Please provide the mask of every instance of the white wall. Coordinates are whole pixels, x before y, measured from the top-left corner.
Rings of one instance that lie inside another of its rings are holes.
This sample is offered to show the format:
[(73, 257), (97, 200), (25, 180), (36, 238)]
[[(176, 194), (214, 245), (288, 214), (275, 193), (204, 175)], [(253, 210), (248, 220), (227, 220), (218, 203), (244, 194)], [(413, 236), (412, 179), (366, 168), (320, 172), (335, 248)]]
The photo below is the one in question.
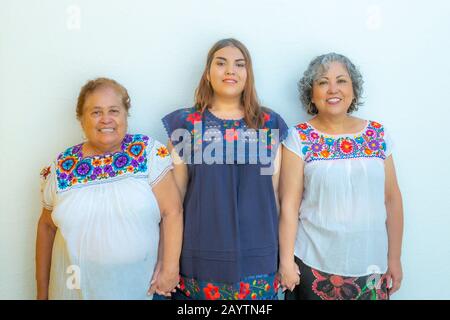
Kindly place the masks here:
[(40, 213), (39, 170), (61, 150), (80, 141), (82, 134), (74, 115), (76, 99), (79, 90), (86, 80), (99, 76), (114, 77), (129, 89), (132, 99), (130, 131), (145, 133), (165, 142), (164, 132), (159, 118), (178, 107), (191, 104), (208, 49), (215, 41), (225, 37), (236, 37), (247, 45), (253, 56), (258, 93), (263, 103), (279, 112), (290, 126), (307, 117), (299, 106), (295, 84), (311, 58), (319, 54), (334, 51), (347, 55), (360, 67), (365, 79), (365, 104), (357, 115), (386, 123), (397, 141), (395, 157), (400, 185), (404, 196), (405, 220), (403, 263), (405, 276), (402, 289), (393, 297), (404, 299), (450, 299), (450, 246), (449, 130), (449, 102), (450, 48), (448, 42), (450, 27), (450, 1), (384, 0), (309, 1), (305, 0), (196, 0), (132, 1), (89, 0), (0, 0), (0, 137), (2, 153), (0, 157), (0, 299), (32, 299), (35, 293), (34, 272), (34, 249), (37, 219)]

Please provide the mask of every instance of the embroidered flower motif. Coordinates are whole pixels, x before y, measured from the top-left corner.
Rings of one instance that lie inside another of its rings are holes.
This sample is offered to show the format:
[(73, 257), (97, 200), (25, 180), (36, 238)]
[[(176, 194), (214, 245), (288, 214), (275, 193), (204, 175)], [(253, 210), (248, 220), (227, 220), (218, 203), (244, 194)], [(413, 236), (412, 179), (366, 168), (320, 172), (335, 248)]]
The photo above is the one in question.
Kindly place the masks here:
[(257, 294), (256, 293), (252, 293), (251, 295), (251, 299), (254, 300), (257, 298)]
[(77, 160), (77, 158), (71, 156), (69, 157), (61, 159), (59, 165), (60, 169), (61, 169), (67, 173), (71, 172), (75, 165)]
[(305, 134), (301, 133), (300, 136), (301, 140), (305, 141), (306, 139), (307, 141), (307, 136)]
[(113, 163), (114, 167), (118, 169), (125, 167), (128, 163), (129, 162), (129, 158), (124, 154), (123, 154), (116, 157)]
[(208, 283), (207, 287), (203, 288), (204, 293), (207, 300), (216, 300), (220, 298), (219, 288), (210, 283)]
[(263, 112), (263, 116), (264, 122), (268, 122), (270, 119), (271, 118), (269, 114), (265, 112)]
[(310, 135), (310, 137), (314, 140), (318, 139), (319, 137), (319, 135), (315, 132), (313, 131)]
[(322, 157), (327, 158), (330, 156), (330, 152), (328, 150), (324, 150), (320, 153)]
[(370, 125), (375, 128), (377, 129), (381, 128), (381, 124), (378, 123), (374, 121), (373, 121), (369, 123), (371, 124)]
[(161, 146), (161, 147), (157, 149), (157, 156), (162, 157), (160, 158), (164, 158), (169, 155), (169, 151), (168, 150), (165, 146)]
[(90, 164), (86, 162), (83, 162), (79, 163), (75, 171), (80, 176), (84, 177), (90, 173), (91, 169), (92, 168)]
[(197, 112), (190, 113), (187, 118), (186, 120), (192, 123), (193, 124), (197, 123), (195, 122), (200, 122), (202, 117), (200, 112), (196, 111)]
[(102, 160), (99, 158), (94, 158), (92, 162), (92, 164), (94, 167), (98, 167), (102, 165)]
[(372, 155), (373, 151), (367, 148), (365, 150), (364, 148), (364, 153), (369, 156)]
[(311, 150), (316, 153), (320, 152), (322, 150), (323, 146), (323, 145), (316, 143), (311, 146)]
[(355, 282), (358, 278), (344, 277), (324, 273), (314, 269), (311, 270), (315, 278), (316, 278), (312, 284), (312, 288), (315, 294), (316, 294), (323, 300), (347, 300), (354, 299), (358, 296), (361, 291), (359, 287)]
[(343, 153), (348, 154), (352, 152), (353, 150), (353, 145), (349, 140), (345, 140), (345, 138), (340, 144), (340, 149)]
[(63, 190), (75, 185), (88, 183), (92, 181), (114, 177), (122, 175), (126, 173), (131, 174), (138, 172), (145, 172), (147, 169), (145, 152), (147, 145), (148, 137), (141, 135), (127, 135), (122, 143), (122, 151), (102, 156), (89, 157), (82, 159), (81, 144), (68, 149), (58, 157), (58, 164), (56, 170), (56, 174), (58, 182), (58, 188)]
[(378, 150), (380, 148), (380, 144), (375, 140), (371, 140), (368, 144), (369, 148), (374, 151)]
[(103, 164), (106, 165), (111, 165), (113, 160), (111, 156), (109, 155), (107, 156), (103, 159)]
[(231, 142), (239, 140), (238, 139), (238, 132), (237, 130), (233, 128), (234, 129), (227, 129), (225, 134), (224, 138), (227, 142)]
[(40, 176), (45, 180), (46, 180), (48, 176), (51, 172), (51, 170), (50, 166), (46, 166), (48, 167), (43, 168), (40, 173)]
[(366, 135), (369, 137), (373, 137), (375, 135), (375, 131), (371, 129), (367, 129), (369, 130), (366, 130)]
[(335, 140), (331, 138), (325, 138), (325, 143), (330, 146), (334, 144), (335, 142)]
[(360, 144), (364, 143), (364, 138), (360, 136), (356, 138), (355, 137), (355, 141)]
[(145, 149), (146, 146), (144, 142), (135, 142), (137, 143), (130, 144), (126, 149), (129, 156), (130, 156), (137, 159), (138, 158), (144, 153)]
[(308, 127), (308, 125), (304, 123), (300, 124), (299, 123), (298, 127), (303, 130), (306, 130)]
[(237, 293), (237, 298), (241, 300), (245, 299), (247, 295), (251, 293), (250, 289), (249, 291), (250, 285), (249, 283), (240, 282), (240, 289), (238, 295)]

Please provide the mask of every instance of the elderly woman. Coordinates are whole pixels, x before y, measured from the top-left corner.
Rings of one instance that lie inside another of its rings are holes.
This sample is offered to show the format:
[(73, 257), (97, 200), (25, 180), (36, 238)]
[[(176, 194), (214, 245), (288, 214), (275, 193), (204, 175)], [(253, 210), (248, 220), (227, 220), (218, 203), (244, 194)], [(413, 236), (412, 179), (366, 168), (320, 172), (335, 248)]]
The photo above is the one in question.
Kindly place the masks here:
[(402, 270), (400, 258), (403, 227), (402, 199), (396, 177), (392, 153), (393, 147), (389, 133), (381, 123), (361, 119), (351, 115), (361, 105), (362, 79), (361, 74), (349, 59), (336, 53), (330, 53), (315, 58), (308, 67), (299, 83), (301, 101), (313, 118), (290, 129), (288, 137), (284, 142), (280, 183), (280, 262), (279, 271), (282, 286), (286, 291), (286, 299), (389, 299), (389, 295), (398, 290), (402, 279)]
[(127, 133), (127, 118), (130, 105), (130, 99), (126, 89), (114, 80), (101, 78), (88, 82), (80, 91), (76, 112), (87, 141), (64, 150), (47, 168), (41, 172), (42, 182), (43, 211), (38, 224), (36, 258), (37, 299), (151, 299), (154, 292), (168, 296), (179, 282), (179, 261), (182, 237), (182, 208), (172, 171), (172, 163), (167, 149), (159, 142), (145, 135)]

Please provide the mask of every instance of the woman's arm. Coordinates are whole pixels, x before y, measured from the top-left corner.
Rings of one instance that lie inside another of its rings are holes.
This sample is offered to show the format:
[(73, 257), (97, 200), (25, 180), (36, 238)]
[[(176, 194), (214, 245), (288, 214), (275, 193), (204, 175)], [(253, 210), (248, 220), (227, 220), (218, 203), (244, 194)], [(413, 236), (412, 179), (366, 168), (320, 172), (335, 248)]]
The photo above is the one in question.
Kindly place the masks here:
[(43, 208), (38, 224), (36, 246), (36, 270), (37, 292), (37, 299), (42, 300), (48, 299), (48, 293), (51, 263), (53, 244), (57, 228), (54, 224), (51, 217), (52, 211)]
[[(390, 288), (390, 294), (394, 293), (400, 288), (403, 275), (401, 261), (401, 252), (403, 232), (403, 210), (401, 193), (397, 181), (394, 163), (392, 156), (389, 156), (385, 161), (385, 202), (387, 214), (388, 249), (388, 267), (387, 276), (388, 286)], [(392, 287), (390, 287), (391, 284), (392, 279)]]
[(181, 201), (179, 195), (179, 191), (176, 184), (171, 170), (157, 185), (153, 187), (153, 192), (157, 200), (162, 217), (161, 226), (160, 242), (162, 242), (162, 246), (161, 269), (149, 291), (151, 293), (155, 292), (162, 295), (168, 296), (178, 284), (179, 280), (179, 261), (181, 252), (183, 233), (183, 218)]
[(170, 153), (173, 160), (174, 170), (173, 168), (173, 173), (175, 180), (177, 186), (180, 193), (181, 202), (183, 203), (185, 195), (188, 182), (188, 170), (186, 165), (175, 150), (170, 140), (169, 140), (167, 144)]
[(281, 209), (279, 225), (280, 260), (279, 273), (282, 287), (284, 290), (288, 289), (292, 291), (296, 285), (300, 283), (299, 270), (294, 258), (294, 251), (298, 225), (299, 211), (303, 190), (303, 177), (304, 161), (291, 151), (283, 146), (283, 151), (280, 182), (280, 203)]

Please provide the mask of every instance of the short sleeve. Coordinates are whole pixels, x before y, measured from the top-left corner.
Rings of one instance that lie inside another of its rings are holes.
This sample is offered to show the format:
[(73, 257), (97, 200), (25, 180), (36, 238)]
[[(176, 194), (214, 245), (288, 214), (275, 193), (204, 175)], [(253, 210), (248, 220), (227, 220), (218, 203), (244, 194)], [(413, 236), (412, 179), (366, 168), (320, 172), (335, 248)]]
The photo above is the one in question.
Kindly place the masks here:
[(51, 163), (50, 165), (43, 168), (40, 173), (40, 179), (41, 199), (43, 207), (48, 210), (52, 210), (55, 204), (56, 196), (56, 172), (54, 163)]
[(154, 139), (148, 155), (149, 171), (149, 183), (152, 188), (160, 181), (161, 181), (166, 174), (173, 168), (172, 161), (171, 157), (168, 150), (165, 145)]
[(304, 160), (305, 156), (302, 151), (302, 144), (297, 130), (295, 127), (291, 127), (290, 129), (289, 127), (288, 133), (286, 139), (282, 142), (285, 147), (297, 155), (303, 160)]
[(280, 143), (284, 141), (288, 135), (289, 129), (284, 120), (279, 114), (275, 114), (277, 126), (277, 128), (279, 131), (279, 137)]
[(173, 134), (176, 130), (181, 129), (187, 129), (186, 124), (188, 123), (187, 122), (186, 118), (189, 117), (189, 112), (192, 108), (188, 109), (180, 109), (172, 112), (163, 117), (162, 120), (165, 129), (167, 133), (170, 140), (174, 146), (179, 142), (179, 140), (175, 138)]
[(385, 145), (385, 155), (387, 159), (393, 152), (395, 148), (395, 144), (393, 140), (389, 130), (385, 130), (387, 129), (383, 126), (384, 132), (384, 137), (383, 137)]

